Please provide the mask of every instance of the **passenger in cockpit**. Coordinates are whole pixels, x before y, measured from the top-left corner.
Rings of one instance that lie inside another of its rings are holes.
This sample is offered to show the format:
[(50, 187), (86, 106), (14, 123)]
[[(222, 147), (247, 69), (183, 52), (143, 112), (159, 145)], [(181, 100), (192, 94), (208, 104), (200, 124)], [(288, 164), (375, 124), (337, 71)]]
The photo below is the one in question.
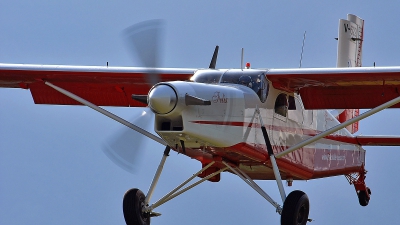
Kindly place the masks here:
[(239, 82), (238, 83), (240, 84), (248, 87), (251, 88), (253, 87), (253, 82), (250, 76), (249, 76), (243, 75), (245, 76), (241, 76), (239, 79)]

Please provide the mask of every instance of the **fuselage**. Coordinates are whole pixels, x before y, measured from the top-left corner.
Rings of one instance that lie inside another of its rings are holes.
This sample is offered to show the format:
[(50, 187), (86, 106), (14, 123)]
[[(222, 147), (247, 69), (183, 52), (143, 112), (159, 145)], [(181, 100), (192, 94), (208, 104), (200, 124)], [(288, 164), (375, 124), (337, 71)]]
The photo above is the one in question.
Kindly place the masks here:
[[(237, 165), (253, 179), (275, 179), (271, 167), (265, 141), (261, 129), (260, 116), (264, 123), (275, 154), (282, 151), (338, 124), (338, 120), (327, 110), (305, 110), (300, 96), (295, 93), (288, 93), (274, 88), (265, 77), (269, 70), (244, 69), (233, 69), (229, 70), (198, 70), (189, 82), (177, 81), (156, 84), (150, 91), (149, 100), (156, 99), (157, 95), (164, 95), (157, 99), (162, 107), (156, 108), (155, 131), (175, 150), (199, 161), (204, 165), (218, 157)], [(365, 151), (362, 147), (350, 140), (352, 136), (345, 128), (316, 142), (295, 151), (277, 160), (283, 179), (310, 179), (347, 174), (359, 171), (365, 162)], [(187, 103), (187, 95), (198, 98), (200, 103)], [(212, 104), (203, 104), (205, 99)]]

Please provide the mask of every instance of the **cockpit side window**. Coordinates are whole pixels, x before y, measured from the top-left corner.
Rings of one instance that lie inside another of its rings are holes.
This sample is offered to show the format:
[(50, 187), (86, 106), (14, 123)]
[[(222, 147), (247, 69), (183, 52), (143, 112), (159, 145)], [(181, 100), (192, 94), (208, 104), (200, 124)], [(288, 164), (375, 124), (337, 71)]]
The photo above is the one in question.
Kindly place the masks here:
[(257, 81), (258, 81), (258, 90), (256, 92), (260, 99), (260, 101), (264, 103), (266, 101), (268, 93), (269, 85), (268, 81), (266, 79), (264, 74), (260, 74)]
[(283, 93), (279, 94), (275, 102), (275, 106), (274, 108), (276, 113), (280, 115), (285, 117), (287, 116), (288, 104), (287, 95)]
[(250, 75), (250, 76), (245, 75), (240, 77), (239, 80), (239, 84), (241, 84), (247, 86), (253, 90), (259, 97), (261, 102), (265, 102), (267, 97), (269, 85), (266, 79), (265, 80), (265, 75), (261, 73), (261, 74)]

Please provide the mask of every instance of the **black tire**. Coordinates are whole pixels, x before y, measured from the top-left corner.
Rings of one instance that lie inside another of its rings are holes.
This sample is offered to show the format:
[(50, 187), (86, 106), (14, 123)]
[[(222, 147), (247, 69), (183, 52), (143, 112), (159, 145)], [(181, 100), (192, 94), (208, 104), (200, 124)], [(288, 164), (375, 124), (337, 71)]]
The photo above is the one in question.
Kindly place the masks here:
[(142, 191), (139, 191), (141, 190), (134, 188), (136, 189), (131, 189), (126, 192), (123, 199), (123, 210), (125, 221), (127, 225), (150, 225), (150, 217), (148, 213), (144, 213), (143, 214), (142, 209), (144, 206), (145, 196)]
[(304, 225), (306, 224), (308, 220), (309, 210), (309, 201), (308, 197), (304, 192), (297, 190), (295, 190), (289, 194), (285, 200), (282, 211), (281, 218), (281, 225)]
[[(360, 191), (359, 191), (357, 195), (358, 195), (359, 203), (360, 205), (365, 207), (365, 205), (366, 207), (369, 203), (370, 198), (367, 195), (366, 191), (362, 191), (364, 190)], [(369, 188), (367, 188), (367, 190), (370, 194), (371, 193)]]

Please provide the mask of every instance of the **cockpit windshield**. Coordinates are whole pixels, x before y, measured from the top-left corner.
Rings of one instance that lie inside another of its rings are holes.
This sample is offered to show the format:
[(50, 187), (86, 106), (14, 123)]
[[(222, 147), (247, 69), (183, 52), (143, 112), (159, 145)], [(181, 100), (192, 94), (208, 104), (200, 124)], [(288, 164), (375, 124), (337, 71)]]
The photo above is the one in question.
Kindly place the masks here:
[(190, 79), (193, 81), (199, 83), (215, 84), (219, 83), (221, 75), (223, 74), (223, 72), (216, 70), (214, 71), (200, 71), (196, 72), (194, 76)]
[(211, 70), (197, 71), (191, 79), (192, 81), (200, 83), (215, 84), (221, 83), (221, 84), (225, 83), (238, 84), (248, 87), (254, 91), (259, 96), (261, 101), (265, 102), (268, 89), (268, 83), (265, 78), (265, 74), (264, 71), (252, 70), (238, 70), (228, 70), (224, 71), (218, 70)]
[(261, 72), (257, 71), (253, 71), (250, 73), (246, 71), (247, 72), (239, 71), (227, 71), (222, 77), (220, 84), (221, 83), (227, 83), (238, 84), (246, 86), (252, 89), (257, 93), (261, 88), (262, 78), (263, 74)]

